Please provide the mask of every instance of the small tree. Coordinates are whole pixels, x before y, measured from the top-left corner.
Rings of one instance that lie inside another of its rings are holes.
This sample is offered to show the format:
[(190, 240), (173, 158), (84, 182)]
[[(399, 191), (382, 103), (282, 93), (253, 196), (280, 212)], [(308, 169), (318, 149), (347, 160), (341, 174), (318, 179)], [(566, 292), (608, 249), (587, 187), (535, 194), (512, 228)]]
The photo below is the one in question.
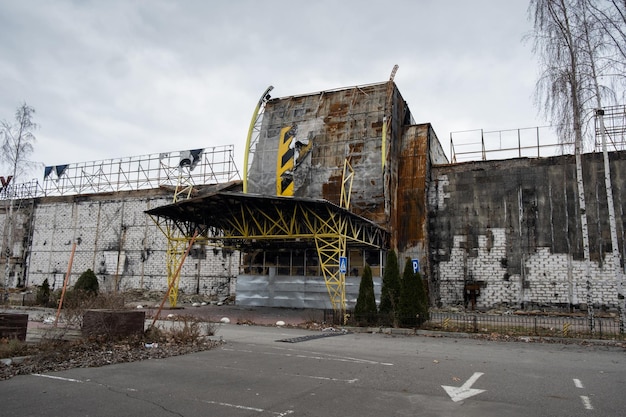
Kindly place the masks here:
[(0, 136), (1, 144), (0, 163), (5, 163), (11, 171), (13, 183), (14, 185), (19, 177), (35, 165), (29, 158), (34, 151), (34, 144), (36, 140), (34, 132), (39, 126), (33, 121), (35, 109), (24, 103), (16, 109), (14, 124), (3, 120), (0, 124)]
[(401, 290), (401, 284), (397, 258), (397, 256), (394, 250), (390, 250), (387, 255), (385, 267), (383, 276), (379, 312), (393, 323), (394, 327), (398, 326), (397, 317), (397, 312), (399, 305), (399, 298)]
[[(33, 131), (38, 127), (32, 120), (35, 112), (36, 111), (25, 103), (18, 107), (15, 116), (15, 123), (10, 123), (3, 120), (0, 124), (0, 139), (1, 143), (0, 162), (8, 165), (11, 171), (11, 175), (7, 182), (11, 181), (16, 185), (18, 177), (33, 163), (27, 159), (34, 150), (33, 145), (35, 138)], [(2, 244), (6, 261), (5, 268), (4, 285), (6, 297), (8, 296), (9, 278), (11, 271), (11, 264), (8, 259), (13, 255), (12, 249), (13, 245), (13, 216), (15, 196), (7, 186), (6, 195), (9, 201), (9, 207), (8, 214), (5, 218), (5, 229), (3, 232), (3, 240)]]
[(371, 269), (368, 264), (364, 268), (360, 283), (358, 296), (354, 312), (356, 321), (371, 325), (375, 320), (377, 311), (372, 274)]
[(99, 287), (98, 279), (94, 272), (90, 269), (89, 269), (82, 273), (75, 284), (73, 289), (77, 291), (81, 291), (94, 296), (98, 295)]
[(50, 300), (50, 288), (48, 279), (46, 278), (43, 282), (41, 286), (38, 288), (36, 296), (36, 300), (37, 304), (44, 306), (47, 306)]
[(419, 316), (422, 309), (420, 305), (421, 301), (418, 295), (418, 287), (422, 285), (418, 279), (417, 274), (413, 272), (413, 265), (411, 259), (407, 259), (405, 265), (401, 283), (402, 290), (399, 299), (399, 306), (398, 313), (400, 325), (408, 327), (415, 327), (419, 326)]
[(415, 274), (418, 283), (417, 288), (417, 295), (418, 305), (420, 309), (418, 312), (418, 326), (421, 326), (422, 324), (430, 319), (429, 310), (429, 298), (427, 288), (427, 284), (419, 272)]

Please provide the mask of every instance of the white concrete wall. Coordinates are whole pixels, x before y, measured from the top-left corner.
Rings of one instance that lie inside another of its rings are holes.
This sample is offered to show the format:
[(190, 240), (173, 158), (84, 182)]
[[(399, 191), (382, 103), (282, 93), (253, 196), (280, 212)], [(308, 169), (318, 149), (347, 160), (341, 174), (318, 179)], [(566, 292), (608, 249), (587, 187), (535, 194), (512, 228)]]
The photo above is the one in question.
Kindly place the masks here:
[[(523, 303), (527, 305), (549, 305), (586, 303), (587, 294), (584, 261), (573, 260), (571, 254), (552, 254), (549, 248), (537, 248), (536, 252), (526, 258), (523, 263), (523, 275), (506, 275), (507, 269), (500, 261), (505, 258), (507, 243), (505, 229), (490, 229), (492, 236), (479, 235), (479, 249), (472, 254), (462, 245), (466, 242), (466, 236), (455, 235), (449, 261), (439, 262), (441, 303), (445, 305), (456, 305), (464, 303), (463, 293), (466, 277), (482, 283), (481, 293), (477, 300), (476, 306), (480, 308), (489, 308), (500, 305), (518, 306)], [(617, 307), (617, 288), (611, 253), (607, 254), (602, 265), (591, 261), (592, 298), (594, 303), (611, 307)], [(493, 240), (488, 244), (489, 239)]]
[[(101, 288), (113, 289), (117, 280), (119, 289), (139, 288), (149, 290), (167, 290), (166, 254), (167, 238), (144, 211), (157, 206), (171, 203), (171, 196), (153, 192), (114, 193), (104, 197), (100, 195), (39, 199), (34, 208), (32, 241), (28, 252), (26, 286), (39, 285), (47, 278), (52, 288), (61, 288), (68, 267), (72, 246), (76, 241), (76, 247), (69, 284), (74, 284), (82, 272), (91, 268), (98, 277)], [(206, 246), (203, 251), (197, 244), (182, 267), (179, 289), (186, 294), (195, 294), (199, 285), (199, 294), (229, 296), (238, 267), (239, 253), (223, 255), (221, 250)], [(5, 218), (0, 212), (0, 226)], [(23, 237), (19, 237), (19, 243), (24, 241)]]

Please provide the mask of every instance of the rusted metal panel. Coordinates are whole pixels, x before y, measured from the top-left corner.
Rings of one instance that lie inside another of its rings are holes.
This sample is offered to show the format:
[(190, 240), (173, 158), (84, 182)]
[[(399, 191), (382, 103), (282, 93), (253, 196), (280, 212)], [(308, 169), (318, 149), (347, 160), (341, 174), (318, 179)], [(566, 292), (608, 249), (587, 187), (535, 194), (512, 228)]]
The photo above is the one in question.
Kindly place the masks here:
[(392, 219), (393, 224), (392, 228), (397, 232), (392, 236), (399, 252), (403, 252), (409, 248), (418, 248), (423, 249), (426, 235), (426, 222), (427, 218), (426, 207), (426, 179), (428, 132), (428, 125), (409, 126), (402, 137), (402, 145), (399, 151), (398, 162), (398, 174), (397, 195), (395, 215)]

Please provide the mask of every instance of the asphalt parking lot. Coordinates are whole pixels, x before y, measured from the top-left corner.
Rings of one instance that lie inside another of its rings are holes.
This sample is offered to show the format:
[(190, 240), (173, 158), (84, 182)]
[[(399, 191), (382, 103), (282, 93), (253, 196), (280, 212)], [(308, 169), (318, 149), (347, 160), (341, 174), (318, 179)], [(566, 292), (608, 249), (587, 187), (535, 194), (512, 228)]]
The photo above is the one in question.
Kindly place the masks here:
[(218, 326), (216, 337), (225, 342), (214, 350), (170, 358), (112, 365), (96, 368), (80, 368), (46, 374), (18, 376), (0, 383), (0, 401), (3, 405), (2, 416), (60, 415), (69, 416), (173, 416), (249, 416), (408, 415), (433, 416), (620, 416), (625, 408), (626, 366), (624, 349), (615, 347), (513, 342), (503, 343), (470, 339), (361, 333), (345, 333), (332, 337), (318, 337), (324, 332), (293, 328), (230, 324)]

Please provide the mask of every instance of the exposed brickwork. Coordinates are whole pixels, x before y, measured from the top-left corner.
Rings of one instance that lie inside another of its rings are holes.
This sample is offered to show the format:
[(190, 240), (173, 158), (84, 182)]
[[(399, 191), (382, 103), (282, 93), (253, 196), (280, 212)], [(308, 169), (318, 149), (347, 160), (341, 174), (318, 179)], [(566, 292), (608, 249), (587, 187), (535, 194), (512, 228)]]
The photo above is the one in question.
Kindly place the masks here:
[[(476, 305), (480, 308), (503, 306), (579, 306), (587, 303), (587, 275), (583, 253), (573, 156), (481, 162), (433, 167), (433, 180), (428, 194), (431, 271), (431, 294), (438, 305), (456, 305), (468, 303), (466, 285), (479, 284), (480, 290)], [(619, 304), (615, 266), (610, 245), (608, 218), (601, 155), (587, 154), (584, 158), (585, 192), (591, 252), (590, 272), (591, 292), (594, 305), (613, 308)], [(622, 196), (626, 179), (626, 152), (611, 154), (611, 171), (617, 216), (616, 220), (621, 252), (623, 248), (624, 223), (623, 217), (625, 200)]]

